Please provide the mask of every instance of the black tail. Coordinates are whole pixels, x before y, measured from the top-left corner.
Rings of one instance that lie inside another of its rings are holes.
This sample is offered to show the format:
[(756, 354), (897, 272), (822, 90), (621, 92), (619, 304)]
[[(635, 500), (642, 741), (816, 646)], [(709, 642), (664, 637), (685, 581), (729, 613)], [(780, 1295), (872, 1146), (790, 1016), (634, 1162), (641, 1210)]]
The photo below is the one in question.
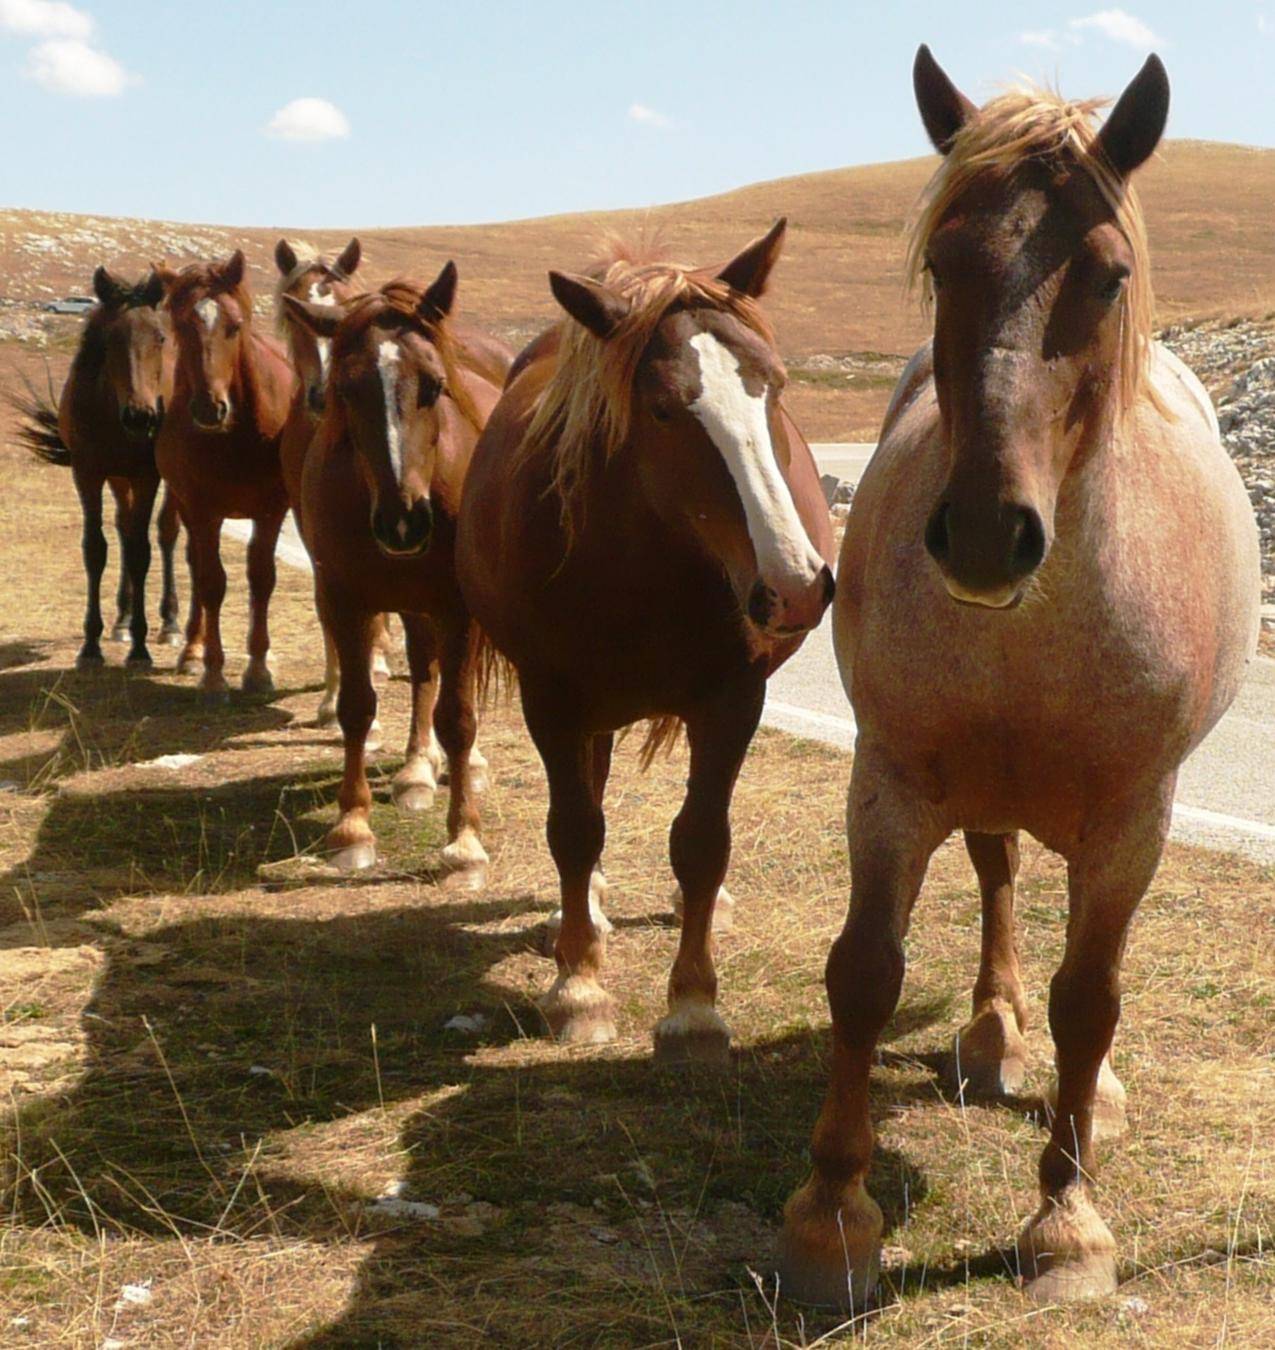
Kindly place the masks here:
[(47, 463), (62, 467), (71, 466), (71, 455), (60, 434), (56, 397), (50, 372), (48, 372), (48, 395), (42, 394), (25, 374), (18, 375), (23, 388), (11, 385), (4, 390), (4, 400), (18, 416), (17, 440), (37, 457)]

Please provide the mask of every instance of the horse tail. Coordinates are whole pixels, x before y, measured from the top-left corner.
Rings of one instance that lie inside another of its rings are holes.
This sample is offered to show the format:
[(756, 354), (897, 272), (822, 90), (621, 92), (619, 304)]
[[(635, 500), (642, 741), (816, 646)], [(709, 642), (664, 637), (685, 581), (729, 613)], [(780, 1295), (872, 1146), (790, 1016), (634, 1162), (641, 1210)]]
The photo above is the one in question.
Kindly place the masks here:
[(18, 416), (17, 441), (43, 462), (62, 467), (70, 467), (72, 461), (71, 452), (62, 438), (51, 376), (47, 395), (41, 394), (25, 374), (20, 377), (24, 388), (8, 387), (4, 394), (5, 402)]
[(675, 715), (663, 715), (649, 719), (646, 724), (645, 734), (639, 750), (639, 764), (641, 772), (646, 772), (658, 755), (671, 755), (683, 730), (684, 724), (681, 718)]
[(475, 671), (475, 679), (479, 703), (486, 706), (496, 698), (510, 699), (517, 686), (517, 672), (512, 662), (497, 649), (485, 631), (475, 624), (471, 636), (471, 653)]

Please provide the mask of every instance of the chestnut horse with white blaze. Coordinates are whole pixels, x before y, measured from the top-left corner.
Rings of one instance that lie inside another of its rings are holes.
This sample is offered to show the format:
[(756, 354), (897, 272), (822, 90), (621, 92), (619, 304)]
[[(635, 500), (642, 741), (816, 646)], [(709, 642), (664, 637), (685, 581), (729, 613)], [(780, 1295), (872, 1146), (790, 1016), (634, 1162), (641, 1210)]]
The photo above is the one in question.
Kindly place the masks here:
[(690, 784), (670, 836), (670, 856), (683, 900), (681, 939), (669, 986), (669, 1013), (655, 1030), (657, 1056), (720, 1059), (729, 1051), (729, 1031), (717, 1011), (711, 927), (730, 852), (729, 804), (736, 778), (762, 711), (767, 677), (818, 623), (832, 595), (830, 520), (810, 451), (781, 405), (785, 373), (758, 300), (780, 253), (782, 221), (718, 272), (617, 258), (593, 277), (550, 274), (551, 287), (569, 317), (524, 352), (475, 454), (461, 510), (457, 565), (466, 599), (483, 632), (516, 669), (526, 721), (549, 781), (548, 843), (560, 876), (562, 915), (555, 951), (559, 974), (541, 1005), (550, 1027), (563, 1041), (600, 1042), (615, 1037), (613, 1002), (600, 984), (607, 924), (600, 907), (604, 795), (615, 731), (651, 718), (647, 754), (685, 725), (690, 745)]
[[(305, 456), (301, 493), (303, 529), (315, 567), (317, 609), (340, 659), (340, 692), (336, 709), (346, 748), (339, 821), (328, 834), (325, 847), (338, 867), (359, 868), (375, 862), (376, 845), (369, 821), (371, 798), (365, 767), (366, 741), (377, 707), (368, 665), (379, 617), (387, 609), (403, 617), (412, 689), (412, 715), (405, 763), (393, 779), (393, 798), (402, 811), (422, 810), (432, 802), (439, 770), (433, 730), (447, 757), (450, 782), (448, 837), (442, 863), (468, 885), (481, 885), (488, 857), (479, 839), (478, 775), (473, 761), (476, 634), (457, 582), (455, 564), (456, 520), (470, 459), (488, 415), (498, 400), (504, 369), (489, 378), (475, 372), (452, 334), (450, 320), (457, 287), (457, 269), (450, 262), (426, 290), (400, 279), (338, 308), (284, 296), (291, 318), (331, 345), (324, 411)], [(485, 338), (478, 364), (486, 364), (496, 347)]]
[(249, 661), (242, 680), (245, 692), (268, 692), (274, 687), (269, 668), (268, 604), (275, 584), (275, 544), (289, 504), (280, 466), (280, 442), (297, 381), (280, 344), (256, 331), (243, 251), (236, 251), (226, 262), (194, 264), (167, 276), (169, 309), (178, 349), (172, 402), (156, 443), (156, 458), (160, 472), (178, 499), (188, 534), (193, 596), (179, 672), (203, 666), (200, 690), (217, 697), (226, 691), (219, 617), (227, 580), (220, 558), (220, 531), (226, 517), (253, 520), (247, 567), (250, 596)]
[(1170, 88), (1161, 62), (1151, 56), (1099, 130), (1093, 102), (1073, 104), (1045, 91), (1010, 92), (976, 109), (921, 47), (913, 76), (924, 127), (943, 156), (912, 237), (912, 269), (935, 295), (934, 337), (904, 371), (846, 526), (833, 621), (838, 662), (860, 726), (847, 804), (852, 900), (826, 969), (834, 1039), (831, 1084), (813, 1136), (814, 1173), (787, 1204), (780, 1262), (782, 1287), (798, 1299), (862, 1307), (875, 1282), (883, 1215), (864, 1187), (874, 1145), (867, 1086), (875, 1045), (900, 996), (908, 920), (934, 849), (954, 830), (963, 829), (982, 892), (985, 937), (971, 1020), (958, 1035), (959, 1076), (985, 1088), (1012, 1087), (1022, 1078), (1024, 1002), (1011, 919), (1020, 829), (1068, 862), (1069, 910), (1064, 958), (1051, 983), (1048, 1016), (1056, 1053), (1057, 1101), (1039, 1169), (1040, 1205), (1017, 1239), (1020, 1273), (1033, 1297), (1051, 1301), (1102, 1296), (1117, 1284), (1116, 1242), (1094, 1205), (1094, 1122), (1123, 1123), (1123, 1092), (1107, 1060), (1120, 1009), (1120, 965), (1130, 921), (1157, 868), (1168, 829), (1178, 767), (1230, 705), (1256, 647), (1260, 587), (1258, 543), (1251, 507), (1200, 382), (1151, 337), (1152, 304), (1144, 224), (1130, 177), (1155, 149), (1166, 122)]
[[(308, 244), (278, 240), (273, 257), (280, 274), (275, 289), (277, 323), (299, 381), (280, 445), (281, 466), (291, 508), (304, 543), (301, 492), (305, 456), (325, 407), (327, 375), (330, 358), (330, 339), (318, 336), (283, 303), (286, 296), (321, 307), (341, 307), (358, 294), (353, 279), (361, 260), (361, 243), (353, 236), (337, 258), (328, 263)], [(324, 630), (325, 656), (325, 687), (317, 715), (317, 725), (325, 726), (335, 721), (339, 682), (339, 664), (331, 636)], [(389, 678), (388, 635), (382, 625), (373, 652), (373, 676)]]
[[(102, 527), (102, 489), (108, 484), (116, 503), (116, 523), (122, 557), (112, 641), (131, 640), (128, 667), (150, 669), (144, 591), (151, 558), (150, 526), (160, 479), (155, 463), (155, 441), (172, 383), (172, 364), (163, 314), (164, 281), (155, 271), (130, 286), (99, 265), (92, 281), (98, 303), (88, 316), (56, 409), (34, 390), (9, 399), (24, 420), (19, 435), (43, 460), (70, 468), (83, 511), (82, 549), (88, 585), (83, 641), (76, 667), (89, 670), (103, 664), (100, 640), (104, 628), (100, 600), (101, 580), (107, 559), (107, 543)], [(163, 569), (160, 642), (171, 642), (180, 635), (173, 555), (179, 529), (176, 502), (167, 492), (157, 523)]]

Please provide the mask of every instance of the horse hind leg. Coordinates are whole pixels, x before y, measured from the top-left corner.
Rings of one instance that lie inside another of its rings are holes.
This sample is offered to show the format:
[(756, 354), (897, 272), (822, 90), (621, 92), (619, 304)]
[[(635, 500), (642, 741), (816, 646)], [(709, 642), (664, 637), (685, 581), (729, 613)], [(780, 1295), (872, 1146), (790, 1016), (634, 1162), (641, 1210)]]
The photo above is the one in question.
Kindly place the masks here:
[(146, 616), (145, 591), (151, 558), (150, 523), (158, 483), (158, 479), (133, 485), (130, 495), (130, 508), (124, 539), (124, 569), (129, 578), (133, 606), (130, 622), (131, 647), (126, 664), (135, 669), (151, 669), (152, 662), (146, 643), (148, 625)]
[(447, 756), (449, 779), (449, 802), (447, 822), (448, 843), (442, 851), (441, 861), (451, 874), (449, 884), (478, 890), (485, 882), (489, 859), (480, 839), (480, 819), (470, 771), (470, 755), (476, 732), (475, 696), (476, 692), (473, 624), (466, 618), (452, 620), (440, 628), (439, 691), (434, 721), (442, 747)]
[(178, 645), (183, 637), (178, 617), (179, 605), (175, 576), (174, 555), (180, 527), (179, 515), (176, 500), (171, 490), (166, 488), (158, 519), (158, 535), (162, 567), (162, 593), (160, 607), (161, 629), (158, 641), (163, 645)]
[(332, 864), (343, 870), (360, 870), (376, 863), (376, 840), (370, 825), (371, 793), (366, 774), (366, 741), (376, 714), (377, 697), (369, 675), (369, 658), (372, 640), (372, 615), (361, 612), (351, 604), (320, 595), (320, 611), (325, 630), (331, 634), (340, 661), (341, 673), (338, 715), (343, 737), (344, 759), (343, 774), (338, 796), (340, 818), (325, 837), (324, 848)]
[(76, 486), (80, 497), (83, 516), (82, 551), (86, 575), (87, 595), (83, 631), (83, 643), (76, 661), (77, 670), (98, 669), (104, 662), (100, 641), (103, 628), (100, 600), (101, 580), (107, 561), (108, 546), (102, 527), (102, 497), (103, 479), (81, 480), (77, 478)]
[(1112, 810), (1069, 859), (1069, 917), (1064, 957), (1051, 983), (1048, 1015), (1058, 1064), (1058, 1099), (1050, 1136), (1039, 1163), (1041, 1206), (1020, 1232), (1017, 1245), (1021, 1274), (1030, 1297), (1043, 1302), (1069, 1302), (1101, 1297), (1113, 1291), (1117, 1283), (1116, 1243), (1094, 1204), (1094, 1121), (1096, 1092), (1120, 1013), (1120, 965), (1131, 918), (1157, 867), (1168, 828), (1174, 785), (1172, 775), (1149, 799)]
[(441, 761), (434, 730), (433, 721), (439, 686), (436, 657), (436, 643), (432, 623), (418, 615), (404, 615), (403, 619), (411, 682), (411, 718), (404, 763), (392, 780), (392, 797), (399, 812), (412, 813), (429, 809), (433, 804), (438, 787), (438, 767)]
[(247, 566), (250, 606), (250, 622), (248, 644), (249, 660), (242, 679), (244, 693), (271, 694), (275, 687), (269, 664), (268, 607), (276, 582), (275, 550), (284, 512), (256, 518), (247, 551)]
[(712, 947), (713, 916), (729, 861), (731, 842), (729, 809), (736, 778), (759, 720), (765, 693), (764, 681), (757, 679), (715, 701), (711, 707), (686, 719), (691, 761), (686, 798), (670, 830), (670, 859), (684, 899), (680, 939), (668, 986), (668, 1013), (654, 1028), (654, 1051), (657, 1062), (729, 1062), (730, 1030), (716, 1009), (717, 980)]
[(393, 641), (388, 622), (389, 616), (383, 613), (378, 615), (371, 659), (371, 673), (374, 683), (380, 683), (391, 679), (392, 671), (389, 659), (393, 649)]
[(1015, 833), (990, 835), (966, 832), (966, 846), (979, 881), (982, 912), (980, 969), (973, 991), (971, 1019), (958, 1031), (944, 1075), (951, 1089), (968, 1096), (992, 1097), (1016, 1094), (1021, 1089), (1026, 1073), (1027, 1049), (1023, 1034), (1028, 1023), (1014, 932), (1014, 888), (1019, 865), (1018, 839)]

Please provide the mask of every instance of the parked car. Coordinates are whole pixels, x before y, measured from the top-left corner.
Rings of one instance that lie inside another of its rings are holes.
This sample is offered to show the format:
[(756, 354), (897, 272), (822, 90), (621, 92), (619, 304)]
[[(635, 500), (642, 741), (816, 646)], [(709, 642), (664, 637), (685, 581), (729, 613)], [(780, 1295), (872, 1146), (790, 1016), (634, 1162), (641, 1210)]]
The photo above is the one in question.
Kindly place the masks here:
[(91, 297), (81, 296), (68, 296), (61, 299), (50, 302), (45, 306), (47, 312), (68, 315), (78, 315), (86, 313), (95, 307), (97, 301)]

